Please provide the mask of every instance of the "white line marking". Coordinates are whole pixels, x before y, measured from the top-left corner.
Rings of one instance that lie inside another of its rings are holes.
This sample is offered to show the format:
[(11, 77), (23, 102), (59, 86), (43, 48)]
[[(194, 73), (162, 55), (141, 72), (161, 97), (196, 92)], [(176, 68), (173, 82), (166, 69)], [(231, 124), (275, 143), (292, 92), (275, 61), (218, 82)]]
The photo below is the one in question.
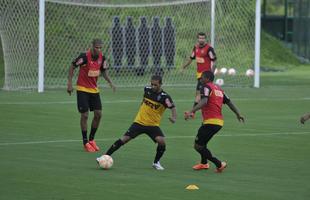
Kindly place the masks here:
[[(0, 102), (0, 105), (40, 105), (59, 104), (74, 104), (77, 102), (75, 101), (63, 101), (45, 102), (47, 101), (41, 102), (26, 101), (22, 101), (20, 102)], [(310, 100), (310, 98), (306, 97), (304, 98), (298, 98), (294, 99), (290, 98), (284, 98), (280, 99), (280, 98), (275, 99), (269, 98), (235, 98), (232, 100), (237, 101), (301, 101)], [(139, 103), (143, 100), (141, 99), (137, 100), (117, 100), (107, 101), (103, 100), (102, 103), (105, 104), (125, 103)], [(192, 99), (174, 99), (174, 102), (191, 102), (194, 100)]]
[[(279, 133), (268, 133), (248, 134), (219, 134), (215, 136), (218, 137), (246, 137), (273, 136), (278, 136), (297, 135), (306, 135), (310, 134), (310, 132), (281, 132)], [(0, 146), (17, 145), (27, 145), (38, 144), (57, 143), (64, 143), (77, 142), (81, 142), (81, 140), (52, 140), (48, 141), (37, 141), (17, 142), (12, 142), (0, 143)], [(164, 137), (167, 139), (184, 139), (193, 138), (196, 136), (192, 135), (194, 136), (170, 136)], [(96, 141), (113, 141), (119, 138), (106, 138), (104, 139), (96, 139)], [(144, 138), (140, 138), (138, 139), (142, 139)], [(146, 138), (144, 139), (148, 139), (150, 138)]]

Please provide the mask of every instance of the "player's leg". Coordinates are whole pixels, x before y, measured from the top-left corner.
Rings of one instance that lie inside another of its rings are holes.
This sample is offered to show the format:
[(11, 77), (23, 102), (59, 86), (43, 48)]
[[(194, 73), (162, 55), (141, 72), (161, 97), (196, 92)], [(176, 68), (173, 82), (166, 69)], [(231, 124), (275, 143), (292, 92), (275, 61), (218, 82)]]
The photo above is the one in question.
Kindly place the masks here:
[(89, 142), (93, 148), (97, 151), (101, 150), (100, 149), (97, 145), (94, 139), (95, 137), (95, 135), (99, 126), (102, 115), (102, 106), (100, 97), (99, 93), (95, 93), (97, 94), (91, 94), (90, 101), (89, 99), (90, 110), (95, 112), (92, 120), (91, 129), (89, 137)]
[[(199, 130), (195, 142), (195, 150), (200, 153), (202, 160), (201, 159), (202, 164), (209, 160), (216, 165), (217, 169), (221, 169), (221, 171), (226, 167), (226, 163), (224, 162), (222, 162), (212, 155), (211, 151), (207, 148), (207, 145), (208, 143), (211, 139), (221, 128), (221, 126), (208, 124), (209, 125), (202, 125)], [(220, 168), (224, 167), (223, 168), (223, 169)]]
[(156, 153), (155, 156), (154, 161), (152, 167), (158, 170), (164, 170), (164, 169), (159, 162), (164, 153), (166, 149), (165, 137), (160, 128), (156, 126), (157, 127), (148, 127), (146, 131), (146, 133), (153, 141), (157, 143)]
[(78, 110), (80, 113), (80, 125), (82, 134), (82, 138), (85, 151), (89, 152), (93, 152), (95, 151), (92, 146), (88, 143), (87, 130), (87, 124), (89, 112), (89, 94), (85, 92), (77, 91), (77, 104)]
[(105, 154), (107, 155), (111, 155), (116, 151), (123, 145), (128, 142), (132, 139), (141, 134), (143, 130), (142, 129), (142, 125), (136, 124), (138, 123), (133, 123), (131, 126), (123, 136), (122, 138), (115, 141), (111, 147), (107, 150)]

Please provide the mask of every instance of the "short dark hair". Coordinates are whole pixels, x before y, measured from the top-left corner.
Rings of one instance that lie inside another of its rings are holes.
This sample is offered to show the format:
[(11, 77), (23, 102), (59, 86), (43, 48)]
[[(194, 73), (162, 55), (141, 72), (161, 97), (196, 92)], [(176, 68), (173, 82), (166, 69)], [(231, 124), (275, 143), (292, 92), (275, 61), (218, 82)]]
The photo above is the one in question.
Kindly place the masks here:
[(162, 77), (159, 75), (153, 75), (151, 78), (151, 80), (155, 80), (159, 81), (160, 84), (162, 84)]
[(98, 45), (102, 45), (103, 43), (101, 39), (97, 38), (95, 38), (94, 40), (93, 38), (92, 44), (93, 46)]
[(202, 32), (199, 32), (197, 35), (197, 37), (202, 36), (206, 37), (206, 33)]
[(202, 77), (207, 78), (209, 81), (213, 82), (214, 80), (214, 76), (213, 72), (209, 71), (206, 71), (202, 73)]

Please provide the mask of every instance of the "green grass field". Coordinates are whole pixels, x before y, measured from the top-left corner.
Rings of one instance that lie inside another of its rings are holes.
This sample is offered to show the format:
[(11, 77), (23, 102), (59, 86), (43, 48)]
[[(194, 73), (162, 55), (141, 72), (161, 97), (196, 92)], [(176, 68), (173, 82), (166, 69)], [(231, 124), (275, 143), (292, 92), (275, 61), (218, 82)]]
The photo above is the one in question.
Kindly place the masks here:
[[(169, 200), (192, 199), (209, 199), (254, 200), (269, 199), (275, 200), (310, 199), (309, 169), (310, 135), (310, 123), (300, 125), (299, 118), (303, 113), (310, 110), (309, 67), (305, 66), (286, 72), (262, 73), (262, 85), (261, 89), (245, 88), (224, 88), (246, 118), (246, 124), (240, 124), (226, 106), (224, 110), (225, 124), (220, 133), (211, 141), (209, 146), (215, 155), (228, 162), (228, 169), (221, 174), (214, 173), (214, 166), (208, 171), (192, 171), (191, 166), (199, 161), (199, 155), (192, 149), (194, 137), (200, 124), (199, 114), (195, 120), (186, 122), (183, 119), (183, 112), (192, 106), (194, 88), (164, 88), (173, 98), (177, 106), (178, 122), (172, 125), (168, 122), (169, 110), (165, 113), (161, 126), (167, 137), (167, 150), (161, 162), (166, 169), (162, 171), (156, 171), (151, 168), (156, 146), (147, 136), (141, 136), (129, 143), (113, 154), (114, 166), (109, 170), (98, 169), (95, 159), (100, 153), (85, 153), (82, 148), (79, 124), (79, 115), (76, 108), (76, 96), (69, 96), (63, 91), (48, 91), (42, 94), (31, 92), (12, 92), (0, 91), (0, 108), (2, 115), (0, 121), (1, 132), (0, 137), (0, 199), (104, 199), (124, 199), (128, 200), (145, 199), (165, 199)], [(142, 95), (143, 88), (126, 89), (121, 88), (114, 94), (108, 88), (101, 92), (103, 104), (103, 119), (97, 134), (97, 142), (104, 151), (127, 130), (136, 114)], [(186, 190), (185, 187), (190, 184), (196, 184), (200, 190)]]

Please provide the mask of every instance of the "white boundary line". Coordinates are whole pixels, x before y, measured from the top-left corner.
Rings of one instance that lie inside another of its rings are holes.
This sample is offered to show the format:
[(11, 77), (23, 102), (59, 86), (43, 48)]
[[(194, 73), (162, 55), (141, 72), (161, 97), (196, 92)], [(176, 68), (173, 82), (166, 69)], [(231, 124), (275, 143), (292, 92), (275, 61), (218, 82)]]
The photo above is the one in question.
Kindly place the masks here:
[[(215, 136), (218, 137), (251, 137), (270, 136), (281, 136), (302, 135), (306, 135), (310, 134), (310, 132), (281, 132), (279, 133), (270, 133), (250, 134), (219, 134)], [(81, 142), (81, 140), (51, 140), (47, 141), (38, 141), (18, 142), (12, 142), (0, 143), (0, 146), (17, 145), (27, 145), (38, 144), (57, 143), (66, 143), (77, 142)], [(167, 136), (166, 139), (185, 139), (192, 138), (192, 139), (196, 136)], [(107, 138), (105, 139), (96, 139), (96, 141), (113, 141), (119, 138)], [(142, 139), (144, 138), (140, 138), (138, 139)], [(147, 139), (149, 138), (145, 138), (143, 139)]]
[[(75, 101), (55, 101), (45, 102), (47, 101), (41, 102), (26, 101), (22, 101), (20, 102), (0, 102), (0, 105), (40, 105), (59, 104), (74, 104), (77, 102)], [(237, 101), (281, 101), (299, 101), (310, 100), (310, 98), (306, 97), (308, 98), (294, 98), (296, 99), (290, 98), (273, 99), (267, 98), (235, 98), (232, 100)], [(102, 104), (106, 104), (125, 103), (138, 103), (142, 101), (142, 98), (138, 100), (122, 100), (108, 101), (102, 100)], [(194, 100), (192, 99), (174, 99), (174, 102), (191, 102)]]

